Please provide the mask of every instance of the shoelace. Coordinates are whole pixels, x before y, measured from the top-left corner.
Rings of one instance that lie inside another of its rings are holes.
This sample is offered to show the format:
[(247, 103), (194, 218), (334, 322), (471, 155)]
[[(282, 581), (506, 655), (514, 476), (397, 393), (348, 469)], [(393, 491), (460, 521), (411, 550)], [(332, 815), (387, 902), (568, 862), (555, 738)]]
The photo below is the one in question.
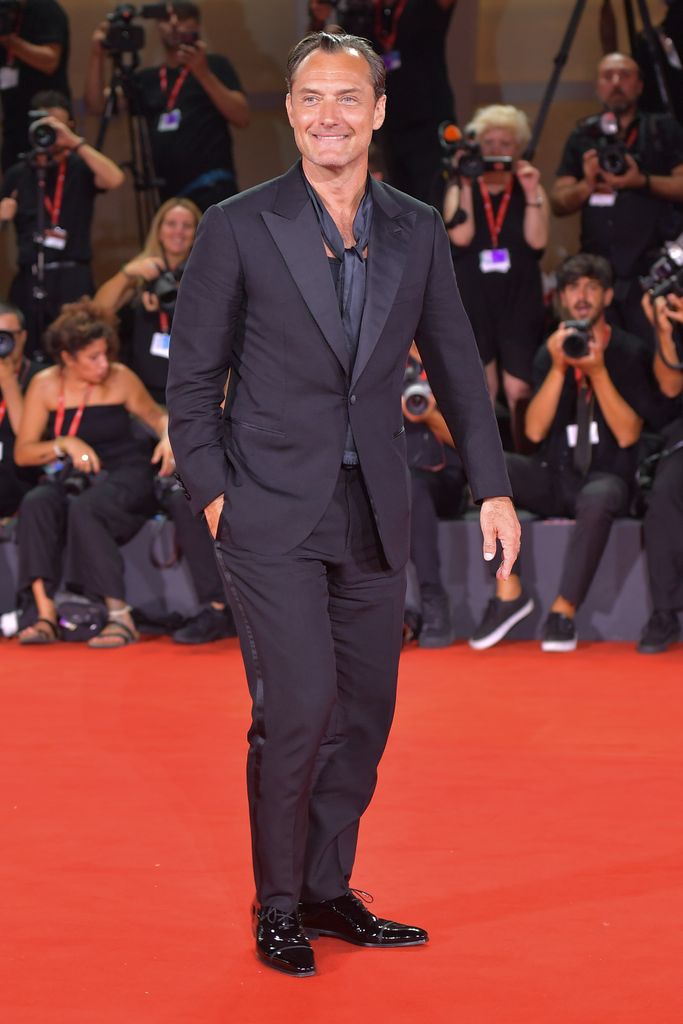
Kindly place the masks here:
[(298, 919), (295, 914), (281, 911), (274, 907), (270, 907), (266, 913), (261, 915), (261, 920), (266, 920), (269, 924), (285, 928), (292, 927), (298, 924)]
[(349, 888), (348, 892), (358, 900), (362, 900), (365, 904), (370, 904), (374, 902), (374, 897), (370, 894), (365, 891), (358, 889), (353, 888)]

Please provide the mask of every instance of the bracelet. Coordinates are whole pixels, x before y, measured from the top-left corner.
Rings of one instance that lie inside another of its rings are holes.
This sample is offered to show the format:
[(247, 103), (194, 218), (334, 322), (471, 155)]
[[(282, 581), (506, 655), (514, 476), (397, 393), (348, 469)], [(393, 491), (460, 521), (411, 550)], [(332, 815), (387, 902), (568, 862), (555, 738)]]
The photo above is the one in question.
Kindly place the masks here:
[(77, 144), (72, 148), (72, 152), (76, 153), (82, 146), (86, 145), (86, 139), (83, 137), (81, 137)]
[(539, 208), (543, 206), (543, 196), (539, 194), (535, 201), (526, 203), (526, 207), (535, 207)]
[(66, 457), (66, 451), (61, 447), (56, 440), (53, 445), (53, 449), (55, 456), (59, 459)]
[(130, 274), (126, 269), (126, 264), (123, 264), (120, 269), (120, 271), (128, 280), (133, 281), (135, 280), (135, 275)]
[(650, 174), (642, 171), (645, 180), (643, 185), (641, 189), (647, 193), (651, 192), (650, 191), (650, 186), (651, 178)]

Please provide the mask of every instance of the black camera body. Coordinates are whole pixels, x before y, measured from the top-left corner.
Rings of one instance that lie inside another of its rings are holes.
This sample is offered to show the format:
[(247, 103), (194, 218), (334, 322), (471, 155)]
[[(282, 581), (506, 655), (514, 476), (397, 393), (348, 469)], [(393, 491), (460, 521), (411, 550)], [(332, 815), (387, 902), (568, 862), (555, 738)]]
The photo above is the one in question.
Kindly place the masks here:
[(409, 355), (404, 374), (402, 399), (405, 410), (413, 417), (422, 418), (429, 414), (436, 407), (436, 401), (421, 363)]
[(143, 5), (139, 8), (129, 2), (117, 6), (114, 11), (107, 15), (109, 26), (106, 36), (102, 44), (104, 48), (113, 54), (138, 53), (145, 47), (145, 34), (143, 26), (134, 23), (136, 18), (141, 18), (155, 20), (165, 20), (168, 15), (167, 4), (163, 3)]
[(148, 285), (147, 290), (152, 294), (157, 296), (160, 309), (170, 315), (174, 312), (179, 285), (185, 265), (184, 263), (174, 270), (166, 269), (152, 282)]
[(20, 11), (21, 7), (20, 0), (0, 0), (0, 35), (10, 35), (18, 31), (20, 23)]
[(457, 175), (473, 180), (490, 171), (511, 171), (513, 163), (511, 156), (484, 156), (473, 131), (463, 136), (457, 126), (449, 122), (443, 122), (439, 127), (439, 137), (441, 145), (446, 155), (444, 159), (451, 171), (451, 158), (457, 153), (461, 153), (457, 167)]
[(53, 125), (48, 122), (49, 113), (45, 110), (30, 110), (29, 117), (28, 137), (30, 145), (33, 151), (39, 153), (47, 153), (53, 148), (57, 140), (57, 131)]
[(4, 359), (10, 356), (14, 350), (16, 344), (14, 334), (8, 331), (0, 330), (0, 359)]
[(665, 243), (658, 258), (652, 266), (648, 274), (640, 278), (640, 284), (644, 291), (649, 291), (653, 299), (672, 293), (678, 296), (683, 296), (683, 234), (678, 239)]
[(620, 137), (620, 129), (617, 117), (613, 112), (607, 111), (600, 115), (594, 115), (581, 121), (579, 125), (585, 133), (594, 138), (600, 168), (607, 173), (617, 176), (623, 176), (628, 169), (627, 155), (628, 151), (625, 141)]
[(68, 455), (63, 458), (56, 460), (45, 467), (44, 480), (62, 487), (65, 494), (71, 497), (79, 497), (92, 483), (91, 475), (80, 472), (74, 468), (73, 461)]
[(562, 345), (564, 353), (568, 358), (575, 359), (583, 358), (589, 354), (589, 342), (591, 334), (591, 324), (589, 320), (567, 320), (563, 322), (565, 328), (570, 329), (571, 333), (566, 336)]

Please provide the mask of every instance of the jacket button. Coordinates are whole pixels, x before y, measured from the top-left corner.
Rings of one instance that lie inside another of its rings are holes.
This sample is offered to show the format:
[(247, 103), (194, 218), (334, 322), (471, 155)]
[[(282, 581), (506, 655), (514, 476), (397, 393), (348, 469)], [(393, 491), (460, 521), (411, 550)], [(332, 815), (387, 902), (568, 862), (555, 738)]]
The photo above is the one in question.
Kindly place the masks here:
[(355, 394), (352, 394), (349, 399), (351, 405), (356, 404), (357, 398)]

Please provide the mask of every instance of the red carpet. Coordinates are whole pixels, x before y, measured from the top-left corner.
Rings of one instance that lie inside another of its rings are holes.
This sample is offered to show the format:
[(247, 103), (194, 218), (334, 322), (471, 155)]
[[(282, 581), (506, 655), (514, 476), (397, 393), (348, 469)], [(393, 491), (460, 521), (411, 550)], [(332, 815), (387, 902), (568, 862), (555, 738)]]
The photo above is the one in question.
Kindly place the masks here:
[(585, 645), (574, 655), (541, 655), (533, 644), (510, 644), (479, 655), (460, 645), (445, 652), (408, 651), (403, 655), (398, 713), (374, 802), (365, 819), (354, 883), (375, 893), (377, 911), (429, 927), (432, 941), (426, 948), (389, 951), (362, 950), (325, 938), (316, 943), (319, 977), (293, 980), (260, 967), (253, 954), (247, 914), (251, 888), (243, 776), (248, 702), (236, 645), (231, 641), (192, 651), (155, 639), (120, 652), (92, 652), (71, 646), (26, 651), (7, 641), (0, 646), (2, 841), (0, 868), (0, 1020), (5, 1024), (253, 1024), (380, 1022), (391, 1024), (681, 1024), (683, 941), (683, 647), (665, 656), (645, 658), (623, 645)]

